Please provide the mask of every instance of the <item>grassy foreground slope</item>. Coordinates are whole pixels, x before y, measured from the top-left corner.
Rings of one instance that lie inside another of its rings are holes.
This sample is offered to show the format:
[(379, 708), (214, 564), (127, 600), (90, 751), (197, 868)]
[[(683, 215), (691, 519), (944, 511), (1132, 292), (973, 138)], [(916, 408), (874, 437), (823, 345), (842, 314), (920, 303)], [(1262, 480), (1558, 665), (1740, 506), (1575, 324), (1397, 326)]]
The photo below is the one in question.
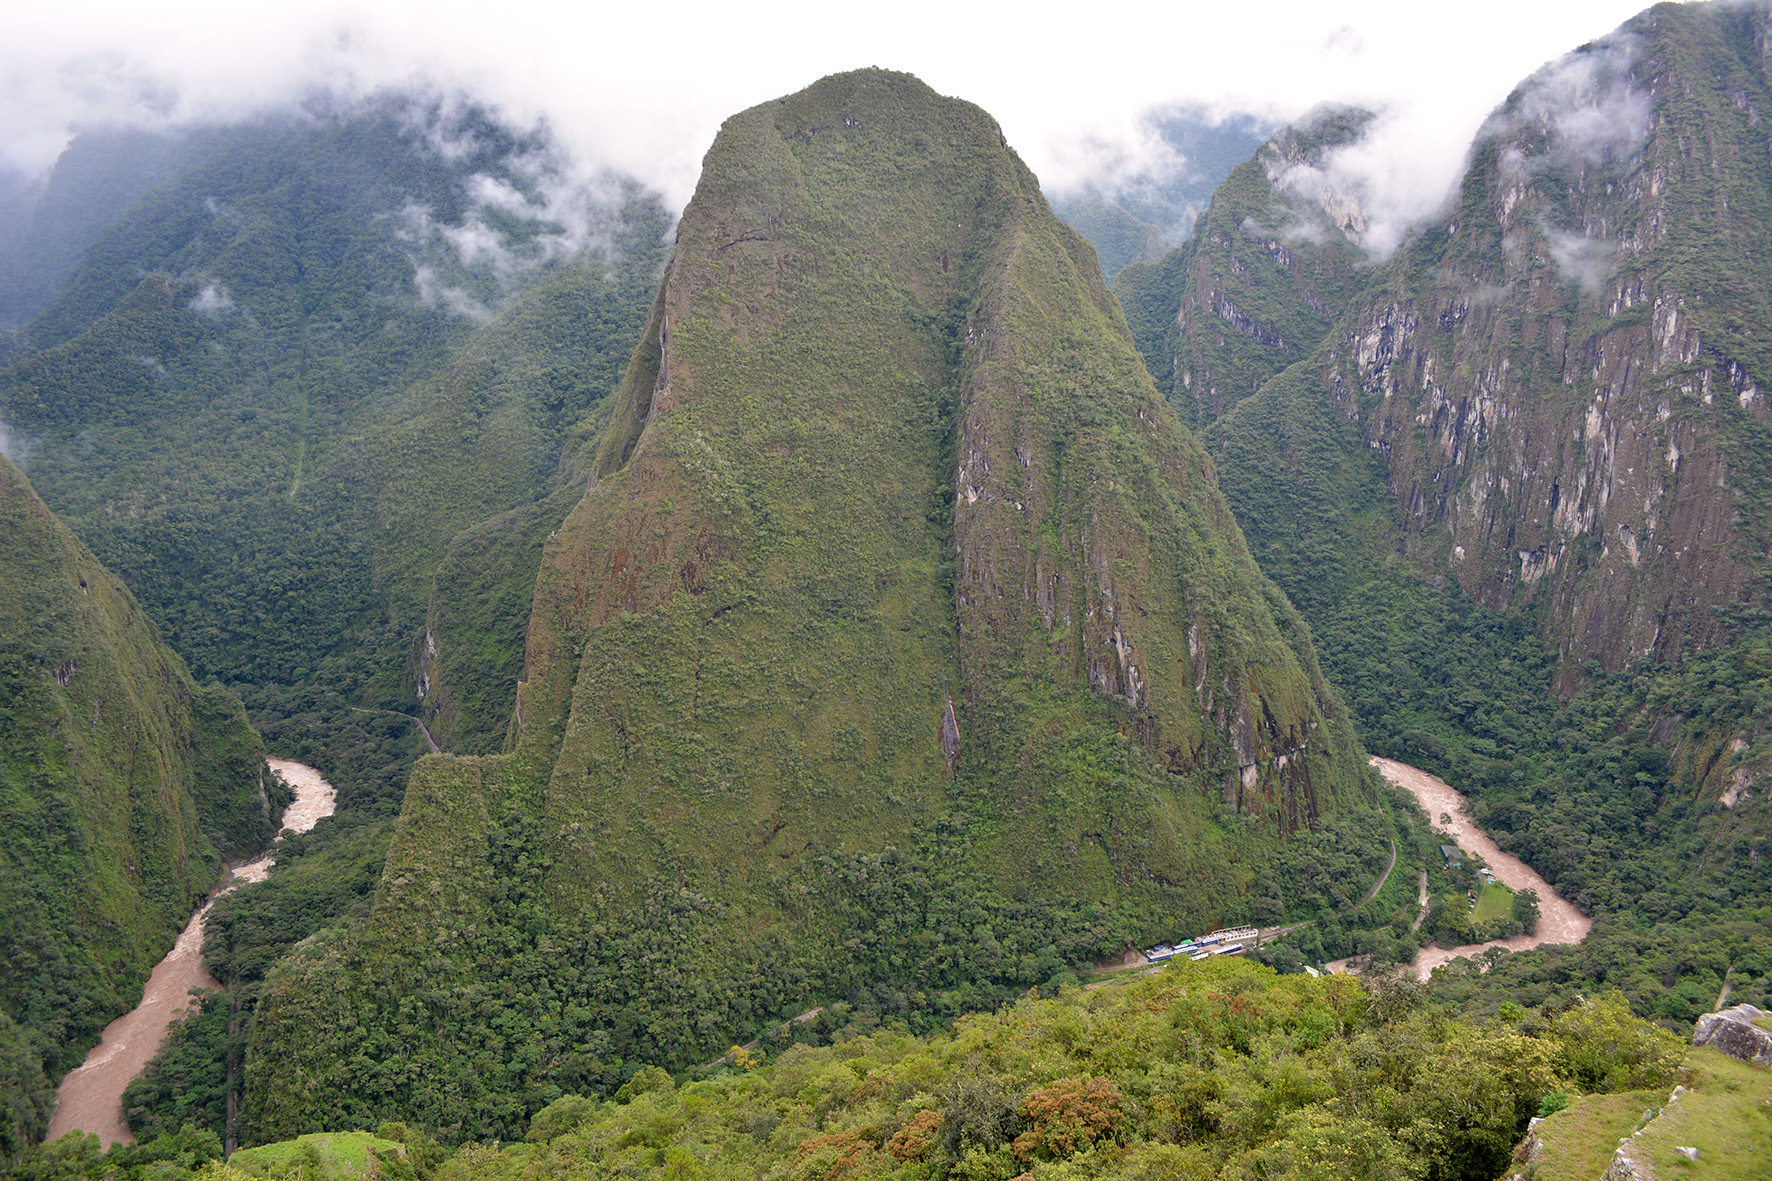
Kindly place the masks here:
[[(1058, 222), (990, 117), (902, 75), (865, 70), (729, 119), (712, 151), (581, 501), (545, 546), (508, 755), (419, 763), (367, 932), (313, 944), (267, 982), (255, 1029), (245, 1114), (249, 1140), (397, 1113), (454, 1139), (506, 1130), (562, 1090), (610, 1089), (642, 1062), (688, 1063), (809, 999), (847, 996), (933, 1021), (1137, 940), (1251, 914), (1285, 833), (1334, 823), (1379, 824), (1355, 739), (1320, 674), (1299, 618), (1254, 567), (1202, 450), (1158, 397), (1086, 245)], [(1385, 838), (1362, 829), (1357, 841), (1383, 861)]]
[[(562, 1095), (509, 1137), (448, 1148), (398, 1122), (366, 1131), (308, 1135), (214, 1161), (220, 1142), (192, 1129), (99, 1158), (95, 1145), (65, 1140), (40, 1154), (32, 1181), (105, 1176), (284, 1180), (375, 1176), (436, 1181), (576, 1178), (976, 1179), (980, 1181), (1161, 1178), (1185, 1181), (1494, 1181), (1534, 1113), (1666, 1093), (1677, 1081), (1747, 1103), (1761, 1101), (1768, 1072), (1754, 1066), (1760, 1086), (1717, 1070), (1707, 1050), (1688, 1055), (1680, 1039), (1632, 1016), (1614, 994), (1499, 1020), (1475, 1021), (1423, 1004), (1423, 986), (1408, 980), (1286, 976), (1241, 960), (1221, 959), (1087, 988), (1051, 989), (921, 1038), (898, 1028), (843, 1032), (827, 1047), (796, 1041), (797, 1024), (768, 1031), (760, 1043), (677, 1075), (647, 1066), (607, 1098)], [(1734, 1143), (1738, 1160), (1764, 1164), (1762, 1145), (1750, 1138)], [(1725, 1155), (1732, 1129), (1724, 1126), (1710, 1140)]]
[(271, 839), (281, 802), (269, 798), (261, 746), (238, 701), (218, 687), (198, 687), (130, 593), (44, 505), (17, 467), (0, 455), (0, 914), (0, 1155), (0, 1163), (41, 1134), (47, 1122), (50, 1084), (78, 1062), (104, 1025), (134, 1004), (154, 962), (165, 953), (198, 899), (216, 884), (222, 858), (250, 856)]
[[(1525, 1181), (1586, 1181), (1604, 1174), (1622, 1140), (1631, 1138), (1630, 1155), (1660, 1176), (1676, 1176), (1702, 1181), (1746, 1181), (1765, 1176), (1772, 1163), (1772, 1070), (1703, 1047), (1691, 1050), (1681, 1067), (1678, 1092), (1666, 1088), (1582, 1096), (1540, 1124), (1515, 1156), (1521, 1166), (1514, 1172)], [(1682, 1146), (1699, 1150), (1695, 1161), (1678, 1151)]]

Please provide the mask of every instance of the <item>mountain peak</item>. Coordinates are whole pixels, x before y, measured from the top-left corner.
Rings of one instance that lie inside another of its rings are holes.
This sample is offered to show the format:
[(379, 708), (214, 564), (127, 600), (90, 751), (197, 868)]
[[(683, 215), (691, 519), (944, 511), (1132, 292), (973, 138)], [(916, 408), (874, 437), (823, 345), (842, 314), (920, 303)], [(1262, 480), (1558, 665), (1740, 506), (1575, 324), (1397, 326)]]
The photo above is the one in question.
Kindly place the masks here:
[[(1203, 924), (1242, 905), (1264, 849), (1367, 799), (1357, 742), (1320, 674), (1299, 618), (1255, 568), (1202, 449), (1156, 393), (1088, 245), (1059, 221), (989, 115), (902, 74), (865, 69), (732, 116), (716, 138), (581, 502), (546, 544), (508, 755), (482, 760), (425, 759), (415, 772), (368, 941), (388, 955), (501, 923), (498, 899), (532, 885), (508, 876), (510, 833), (537, 833), (523, 858), (547, 868), (536, 888), (567, 927), (689, 941), (675, 968), (685, 988), (721, 999), (691, 1027), (615, 1018), (624, 1054), (683, 1061), (785, 993), (847, 979), (898, 979), (894, 948), (923, 928), (891, 898), (938, 887), (1009, 908), (1044, 942), (1088, 944), (1093, 913), (1129, 929), (1187, 913)], [(656, 985), (587, 947), (586, 978), (624, 1014), (657, 1004)], [(271, 1079), (255, 1116), (267, 1130), (282, 1118)], [(262, 1059), (267, 1073), (299, 1068), (305, 1052)], [(355, 987), (317, 975), (303, 991)], [(446, 883), (426, 867), (456, 865)]]

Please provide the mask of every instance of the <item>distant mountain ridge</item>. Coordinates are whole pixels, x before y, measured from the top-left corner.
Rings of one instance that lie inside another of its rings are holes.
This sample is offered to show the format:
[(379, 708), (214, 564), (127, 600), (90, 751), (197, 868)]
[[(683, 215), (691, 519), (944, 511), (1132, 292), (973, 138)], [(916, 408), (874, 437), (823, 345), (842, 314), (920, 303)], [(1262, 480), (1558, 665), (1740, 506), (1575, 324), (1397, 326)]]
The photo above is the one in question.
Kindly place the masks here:
[[(31, 473), (42, 493), (130, 584), (198, 671), (244, 687), (255, 710), (287, 714), (330, 702), (425, 713), (442, 741), (469, 750), (496, 748), (504, 733), (517, 670), (510, 650), (523, 627), (540, 542), (569, 505), (546, 508), (603, 395), (616, 383), (654, 286), (668, 220), (656, 199), (617, 177), (580, 184), (544, 133), (511, 131), (472, 106), (425, 95), (398, 94), (230, 127), (198, 129), (163, 152), (178, 161), (94, 235), (55, 301), (15, 334), (24, 356), (0, 374), (0, 420), (31, 444)], [(118, 145), (104, 139), (72, 149), (39, 203), (51, 222), (99, 201), (80, 186)], [(451, 574), (446, 555), (456, 535), (513, 512), (528, 524), (477, 543), (474, 572)], [(521, 592), (509, 594), (498, 573), (514, 560)]]
[(1149, 138), (1145, 150), (1155, 158), (1108, 159), (1107, 175), (1091, 176), (1067, 191), (1051, 195), (1053, 211), (1095, 247), (1105, 280), (1111, 284), (1126, 265), (1155, 262), (1172, 247), (1187, 240), (1224, 178), (1275, 130), (1274, 121), (1246, 112), (1215, 112), (1201, 105), (1183, 103), (1154, 108), (1141, 114), (1136, 131)]

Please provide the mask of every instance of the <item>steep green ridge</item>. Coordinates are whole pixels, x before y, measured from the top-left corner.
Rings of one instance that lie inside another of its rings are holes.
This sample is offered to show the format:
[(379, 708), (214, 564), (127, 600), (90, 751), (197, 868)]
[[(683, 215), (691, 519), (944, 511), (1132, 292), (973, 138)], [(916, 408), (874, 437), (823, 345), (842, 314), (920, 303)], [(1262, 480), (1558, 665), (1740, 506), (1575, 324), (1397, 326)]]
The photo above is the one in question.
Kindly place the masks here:
[[(686, 1063), (809, 999), (853, 994), (928, 1021), (1142, 939), (1253, 914), (1257, 878), (1292, 899), (1282, 833), (1327, 825), (1383, 863), (1386, 839), (1347, 719), (1321, 679), (1300, 619), (1253, 566), (1202, 450), (1157, 397), (1088, 247), (1056, 220), (989, 116), (900, 74), (846, 74), (730, 119), (716, 142), (580, 502), (545, 546), (508, 755), (419, 762), (367, 932), (315, 943), (268, 980), (255, 1027), (244, 1118), (247, 1140), (398, 1113), (451, 1138), (501, 1133), (560, 1089), (609, 1088), (642, 1061)], [(394, 1055), (423, 1069), (373, 1088), (361, 1084)], [(350, 1048), (319, 1031), (358, 1029)]]
[[(30, 468), (45, 497), (124, 579), (199, 673), (237, 685), (264, 721), (332, 700), (328, 721), (342, 724), (347, 705), (414, 711), (428, 616), (447, 616), (466, 650), (521, 630), (538, 553), (532, 541), (518, 544), (520, 596), (502, 592), (495, 607), (431, 602), (433, 572), (456, 534), (548, 498), (574, 431), (618, 380), (661, 264), (665, 216), (655, 200), (614, 178), (578, 191), (544, 135), (514, 133), (468, 107), (394, 95), (366, 105), (206, 132), (187, 165), (140, 199), (88, 249), (56, 303), (20, 332), (34, 352), (0, 376), (0, 420), (31, 443)], [(501, 740), (515, 683), (495, 668), (463, 698), (423, 702), (443, 718), (443, 740), (485, 750)], [(278, 745), (304, 739), (271, 730)]]
[(152, 964), (164, 954), (199, 898), (217, 882), (222, 857), (248, 857), (270, 841), (283, 799), (270, 799), (260, 743), (236, 699), (218, 686), (199, 687), (128, 591), (44, 505), (17, 467), (0, 455), (0, 768), (0, 912), (8, 917), (0, 938), (0, 1082), (0, 1163), (41, 1134), (47, 1122), (50, 1084), (78, 1062), (105, 1024), (135, 1003)]
[(1357, 142), (1372, 118), (1369, 112), (1345, 107), (1315, 111), (1295, 126), (1281, 129), (1251, 158), (1231, 170), (1187, 242), (1157, 261), (1121, 270), (1114, 284), (1140, 349), (1161, 390), (1191, 429), (1201, 429), (1286, 367), (1309, 356), (1367, 277), (1358, 243), (1361, 215), (1323, 190), (1297, 192), (1292, 180), (1320, 168), (1335, 150)]

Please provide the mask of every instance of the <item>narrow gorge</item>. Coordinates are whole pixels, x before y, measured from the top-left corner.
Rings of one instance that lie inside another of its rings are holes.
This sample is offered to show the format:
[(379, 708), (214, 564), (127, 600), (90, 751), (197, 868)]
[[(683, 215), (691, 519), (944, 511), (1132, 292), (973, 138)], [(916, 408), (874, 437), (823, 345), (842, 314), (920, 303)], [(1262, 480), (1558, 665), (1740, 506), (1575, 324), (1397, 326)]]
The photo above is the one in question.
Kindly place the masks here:
[[(191, 916), (172, 949), (154, 968), (139, 1005), (104, 1028), (101, 1042), (61, 1082), (46, 1139), (52, 1141), (73, 1130), (95, 1133), (103, 1144), (131, 1143), (134, 1138), (123, 1114), (122, 1093), (154, 1056), (168, 1030), (192, 1010), (192, 993), (220, 987), (203, 966), (202, 953), (205, 920), (216, 900), (241, 886), (264, 881), (275, 865), (274, 852), (268, 851), (252, 860), (229, 866), (225, 883)], [(291, 833), (306, 833), (335, 810), (335, 790), (316, 769), (292, 760), (269, 757), (267, 766), (293, 789), (294, 798), (283, 813), (276, 841)]]

